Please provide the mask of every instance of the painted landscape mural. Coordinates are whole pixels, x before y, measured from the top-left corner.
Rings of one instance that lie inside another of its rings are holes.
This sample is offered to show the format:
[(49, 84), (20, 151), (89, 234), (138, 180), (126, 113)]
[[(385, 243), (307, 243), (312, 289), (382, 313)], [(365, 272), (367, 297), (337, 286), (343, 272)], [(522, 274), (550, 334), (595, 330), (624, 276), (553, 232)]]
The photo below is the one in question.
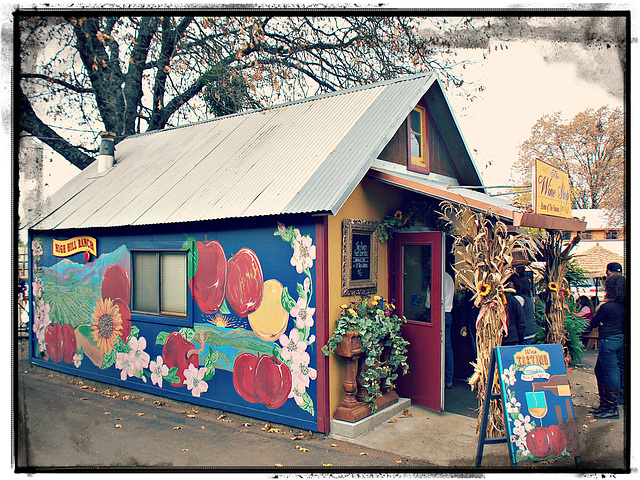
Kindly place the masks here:
[(218, 232), (213, 240), (204, 234), (166, 235), (163, 242), (137, 237), (131, 242), (149, 248), (178, 242), (187, 259), (188, 311), (186, 318), (152, 318), (132, 312), (132, 247), (126, 244), (118, 245), (118, 238), (97, 238), (98, 245), (114, 248), (93, 250), (94, 258), (88, 249), (62, 259), (52, 254), (52, 245), (60, 245), (61, 241), (44, 235), (31, 238), (33, 303), (31, 361), (44, 366), (169, 397), (310, 429), (317, 430), (316, 406), (317, 402), (314, 276), (315, 246), (309, 225), (306, 230), (278, 223), (276, 228), (252, 229), (248, 237), (235, 232)]

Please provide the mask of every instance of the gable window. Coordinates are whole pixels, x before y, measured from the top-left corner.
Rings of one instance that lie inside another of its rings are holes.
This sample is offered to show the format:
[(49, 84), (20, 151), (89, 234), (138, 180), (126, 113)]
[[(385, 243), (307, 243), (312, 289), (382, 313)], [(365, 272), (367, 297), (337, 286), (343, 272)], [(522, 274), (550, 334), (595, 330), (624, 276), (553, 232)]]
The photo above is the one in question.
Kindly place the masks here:
[(187, 317), (187, 252), (163, 251), (132, 251), (133, 275), (132, 307), (134, 312), (146, 314), (179, 317)]
[(409, 123), (409, 147), (410, 153), (409, 166), (409, 170), (413, 170), (428, 173), (429, 169), (428, 140), (426, 109), (420, 106), (416, 106), (410, 114)]

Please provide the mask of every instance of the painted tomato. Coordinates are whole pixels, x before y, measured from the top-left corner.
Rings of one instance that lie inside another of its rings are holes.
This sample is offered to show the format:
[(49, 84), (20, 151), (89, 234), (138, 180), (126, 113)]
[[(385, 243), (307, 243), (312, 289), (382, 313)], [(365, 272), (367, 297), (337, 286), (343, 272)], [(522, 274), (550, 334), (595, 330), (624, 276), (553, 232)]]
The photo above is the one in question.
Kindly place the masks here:
[(128, 306), (130, 302), (130, 280), (127, 272), (121, 265), (111, 265), (106, 270), (104, 274), (101, 286), (101, 293), (103, 299), (111, 298), (112, 300), (118, 298), (122, 300)]
[(225, 295), (229, 305), (239, 317), (245, 317), (256, 310), (260, 305), (262, 300), (264, 285), (262, 268), (258, 258), (254, 251), (248, 248), (241, 248), (227, 263), (227, 279)]
[(67, 363), (73, 363), (73, 358), (76, 353), (77, 347), (76, 335), (73, 327), (69, 324), (65, 324), (61, 326), (61, 331), (63, 342), (63, 360)]
[(45, 334), (46, 349), (49, 357), (53, 362), (57, 363), (63, 360), (64, 352), (64, 341), (62, 327), (59, 323), (51, 323), (46, 327)]
[(526, 443), (527, 447), (532, 454), (538, 458), (543, 459), (550, 455), (550, 442), (547, 428), (543, 427), (537, 427), (529, 432), (526, 437)]
[(284, 404), (287, 399), (292, 387), (292, 377), (291, 372), (288, 366), (273, 356), (262, 355), (258, 361), (255, 374), (255, 393), (257, 400), (261, 402), (270, 409), (278, 408)]
[(251, 403), (256, 403), (257, 401), (255, 393), (255, 374), (258, 361), (257, 356), (251, 353), (246, 352), (239, 355), (234, 362), (233, 371), (233, 382), (236, 392), (245, 400)]
[(179, 382), (171, 383), (174, 386), (182, 386), (185, 379), (184, 370), (189, 368), (190, 363), (197, 368), (199, 363), (199, 355), (193, 344), (185, 339), (178, 331), (170, 333), (165, 342), (162, 353), (163, 360), (169, 369), (177, 367), (176, 375), (179, 379)]
[(567, 439), (565, 434), (562, 430), (558, 425), (550, 425), (547, 429), (547, 433), (549, 438), (550, 448), (550, 454), (555, 456), (559, 455), (564, 451), (567, 446)]
[(216, 241), (209, 241), (207, 242), (197, 242), (198, 259), (196, 273), (189, 281), (189, 285), (194, 299), (200, 309), (203, 313), (212, 314), (218, 312), (224, 300), (227, 269), (227, 263), (224, 251), (220, 243)]

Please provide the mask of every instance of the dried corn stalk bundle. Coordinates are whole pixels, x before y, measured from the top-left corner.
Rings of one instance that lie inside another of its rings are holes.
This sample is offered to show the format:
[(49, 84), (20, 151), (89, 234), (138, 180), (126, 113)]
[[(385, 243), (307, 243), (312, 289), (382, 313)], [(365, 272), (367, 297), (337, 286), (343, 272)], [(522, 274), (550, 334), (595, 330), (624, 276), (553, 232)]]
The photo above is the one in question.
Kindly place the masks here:
[(538, 270), (542, 277), (543, 288), (539, 295), (541, 300), (545, 303), (546, 326), (545, 331), (545, 343), (555, 343), (563, 345), (566, 353), (566, 332), (564, 326), (565, 315), (569, 308), (565, 299), (569, 294), (569, 286), (565, 276), (566, 270), (569, 262), (572, 258), (571, 251), (580, 240), (579, 234), (567, 245), (563, 249), (562, 232), (551, 230), (542, 232), (541, 238), (543, 267)]
[[(442, 202), (440, 215), (449, 224), (454, 240), (453, 248), (458, 259), (454, 266), (458, 282), (473, 293), (472, 299), (476, 307), (480, 309), (476, 325), (476, 340), (478, 356), (473, 366), (475, 370), (469, 381), (472, 389), (477, 389), (479, 411), (477, 431), (480, 427), (486, 388), (492, 388), (494, 392), (499, 391), (499, 383), (493, 378), (493, 385), (487, 386), (491, 356), (493, 348), (501, 345), (503, 337), (508, 330), (505, 291), (510, 291), (505, 284), (514, 272), (512, 265), (514, 256), (533, 259), (538, 252), (538, 247), (533, 237), (527, 234), (510, 235), (506, 225), (493, 214), (474, 213), (468, 206), (455, 206), (448, 202)], [(504, 419), (496, 401), (492, 401), (489, 412), (489, 420), (486, 434), (488, 438), (504, 435)]]

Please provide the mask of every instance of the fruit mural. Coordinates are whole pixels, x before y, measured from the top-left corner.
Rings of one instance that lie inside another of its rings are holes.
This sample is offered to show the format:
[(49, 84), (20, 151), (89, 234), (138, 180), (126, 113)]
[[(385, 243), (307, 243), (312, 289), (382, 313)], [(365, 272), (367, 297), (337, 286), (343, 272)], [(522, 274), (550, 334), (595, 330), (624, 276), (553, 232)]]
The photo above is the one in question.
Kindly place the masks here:
[[(214, 241), (183, 234), (182, 250), (187, 252), (187, 285), (193, 303), (185, 326), (137, 321), (131, 310), (131, 253), (124, 244), (90, 261), (74, 262), (70, 257), (50, 266), (44, 266), (42, 261), (48, 238), (32, 238), (32, 280), (35, 304), (33, 322), (33, 355), (37, 360), (69, 368), (113, 376), (128, 386), (184, 399), (185, 395), (206, 405), (206, 401), (232, 403), (251, 410), (297, 412), (304, 422), (315, 422), (315, 324), (314, 274), (315, 248), (310, 235), (303, 235), (298, 228), (279, 224), (269, 238), (260, 238), (260, 246), (237, 245), (237, 236), (227, 243), (223, 234)], [(265, 245), (271, 245), (273, 251), (290, 252), (285, 256), (266, 255)]]

